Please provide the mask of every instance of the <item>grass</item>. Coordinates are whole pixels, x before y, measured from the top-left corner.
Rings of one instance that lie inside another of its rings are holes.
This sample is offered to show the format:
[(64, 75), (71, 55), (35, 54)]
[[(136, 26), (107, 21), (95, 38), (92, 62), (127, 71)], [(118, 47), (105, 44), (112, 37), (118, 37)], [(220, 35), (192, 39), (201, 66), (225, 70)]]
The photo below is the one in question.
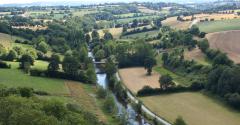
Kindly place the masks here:
[(200, 30), (208, 33), (217, 32), (231, 30), (240, 30), (240, 19), (232, 19), (230, 20), (226, 20), (212, 21), (199, 23), (198, 26), (200, 29)]
[(154, 96), (145, 97), (141, 98), (141, 99), (145, 105), (157, 114), (165, 119), (170, 122), (173, 123), (178, 116), (182, 116), (188, 125), (239, 125), (240, 121), (240, 112), (232, 111), (234, 110), (230, 109), (217, 100), (211, 98), (202, 94), (203, 93), (197, 92), (186, 92), (182, 93), (168, 94), (164, 95)]
[[(21, 70), (17, 69), (19, 65), (19, 63), (17, 62), (8, 62), (6, 63), (11, 64), (12, 69), (0, 69), (0, 84), (2, 84), (8, 87), (29, 87), (34, 88), (34, 89), (48, 92), (52, 94), (58, 94), (65, 95), (69, 93), (68, 89), (66, 88), (64, 84), (64, 80), (47, 78), (39, 77), (35, 77), (29, 76), (29, 75), (22, 72)], [(42, 69), (46, 66), (43, 66), (47, 63), (42, 61), (37, 61), (34, 67), (39, 68), (37, 69)]]
[(21, 37), (13, 36), (12, 36), (8, 34), (2, 33), (0, 33), (0, 44), (1, 44), (7, 48), (10, 48), (16, 39), (22, 40), (26, 40), (22, 38)]

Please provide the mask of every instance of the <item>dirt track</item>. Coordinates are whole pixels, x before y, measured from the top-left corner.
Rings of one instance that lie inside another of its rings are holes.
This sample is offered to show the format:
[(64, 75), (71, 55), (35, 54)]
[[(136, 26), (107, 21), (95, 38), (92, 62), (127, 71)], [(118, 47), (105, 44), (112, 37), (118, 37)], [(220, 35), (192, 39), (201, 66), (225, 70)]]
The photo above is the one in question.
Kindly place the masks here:
[(138, 68), (130, 68), (120, 69), (119, 72), (124, 84), (126, 85), (128, 89), (129, 89), (136, 94), (139, 90), (140, 90), (145, 86), (147, 85), (153, 88), (159, 88), (160, 86), (158, 81), (160, 76), (158, 73), (154, 72), (153, 72), (151, 76), (146, 75), (146, 73), (147, 73), (145, 69), (141, 67), (136, 67)]
[(234, 61), (236, 63), (240, 63), (240, 30), (232, 30), (234, 31), (229, 31), (219, 32), (207, 34), (207, 36), (206, 36), (209, 41), (210, 47), (212, 48), (221, 50), (223, 52), (227, 53), (230, 59)]

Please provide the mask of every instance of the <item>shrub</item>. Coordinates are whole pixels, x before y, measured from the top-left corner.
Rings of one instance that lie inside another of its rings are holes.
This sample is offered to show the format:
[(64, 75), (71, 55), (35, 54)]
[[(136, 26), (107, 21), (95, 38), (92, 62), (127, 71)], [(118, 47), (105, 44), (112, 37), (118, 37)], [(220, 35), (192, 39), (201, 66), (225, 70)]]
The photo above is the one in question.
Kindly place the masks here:
[(5, 62), (0, 61), (0, 68), (4, 68), (8, 69), (11, 68), (11, 65), (9, 65)]
[(107, 94), (107, 92), (104, 88), (100, 87), (98, 87), (97, 92), (97, 96), (98, 98), (102, 98), (102, 99), (106, 98)]
[(27, 97), (28, 98), (32, 96), (33, 94), (33, 90), (34, 89), (25, 87), (23, 88), (19, 88), (20, 95), (23, 97)]

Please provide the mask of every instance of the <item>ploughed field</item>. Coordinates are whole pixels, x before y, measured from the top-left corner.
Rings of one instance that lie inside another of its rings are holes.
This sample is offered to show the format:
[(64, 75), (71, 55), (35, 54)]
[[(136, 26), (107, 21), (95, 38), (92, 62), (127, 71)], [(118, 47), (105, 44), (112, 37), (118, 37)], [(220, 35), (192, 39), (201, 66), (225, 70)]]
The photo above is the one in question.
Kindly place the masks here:
[(153, 88), (159, 88), (160, 86), (159, 82), (158, 82), (160, 75), (158, 73), (154, 72), (153, 72), (151, 76), (149, 76), (147, 75), (147, 71), (142, 67), (138, 67), (134, 68), (127, 68), (121, 69), (119, 70), (120, 76), (125, 86), (131, 91), (136, 94), (139, 90), (140, 90), (145, 86), (149, 86)]
[(152, 111), (163, 118), (170, 122), (170, 123), (174, 123), (175, 119), (179, 116), (181, 116), (188, 125), (239, 125), (240, 121), (240, 114), (239, 112), (235, 112), (223, 105), (215, 100), (210, 98), (211, 97), (206, 96), (199, 92), (186, 92), (182, 93), (168, 94), (156, 96), (142, 97), (141, 99), (146, 106)]
[(232, 30), (234, 31), (229, 31), (219, 32), (207, 34), (207, 36), (206, 36), (209, 41), (210, 47), (212, 48), (221, 50), (223, 52), (227, 53), (227, 54), (231, 60), (232, 60), (236, 63), (240, 63), (240, 30)]

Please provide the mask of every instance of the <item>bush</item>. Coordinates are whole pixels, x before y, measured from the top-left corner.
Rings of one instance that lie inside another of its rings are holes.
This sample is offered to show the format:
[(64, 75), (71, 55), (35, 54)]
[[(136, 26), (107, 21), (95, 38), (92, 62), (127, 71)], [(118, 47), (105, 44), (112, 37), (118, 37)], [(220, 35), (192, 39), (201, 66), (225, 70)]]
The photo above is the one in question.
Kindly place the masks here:
[(25, 87), (23, 88), (19, 88), (20, 95), (23, 97), (27, 97), (28, 98), (32, 96), (33, 94), (33, 90), (34, 89)]
[(190, 87), (184, 87), (179, 85), (175, 87), (171, 87), (163, 90), (164, 89), (158, 88), (152, 88), (148, 86), (144, 86), (143, 89), (142, 89), (137, 92), (137, 96), (144, 96), (157, 95), (161, 94), (174, 93), (180, 92), (191, 91), (196, 91), (198, 90), (194, 90)]
[(0, 61), (0, 68), (4, 68), (8, 69), (11, 68), (11, 65), (9, 65), (5, 62)]
[(16, 38), (15, 43), (22, 43), (22, 41), (18, 39), (17, 40)]
[(35, 94), (45, 96), (43, 95), (48, 95), (50, 94), (44, 91), (34, 91), (33, 93)]
[(106, 98), (107, 94), (107, 92), (104, 88), (100, 87), (97, 89), (97, 97), (102, 99)]
[(46, 72), (41, 70), (36, 69), (32, 69), (31, 71), (30, 69), (30, 75), (33, 76), (45, 76), (46, 74)]

